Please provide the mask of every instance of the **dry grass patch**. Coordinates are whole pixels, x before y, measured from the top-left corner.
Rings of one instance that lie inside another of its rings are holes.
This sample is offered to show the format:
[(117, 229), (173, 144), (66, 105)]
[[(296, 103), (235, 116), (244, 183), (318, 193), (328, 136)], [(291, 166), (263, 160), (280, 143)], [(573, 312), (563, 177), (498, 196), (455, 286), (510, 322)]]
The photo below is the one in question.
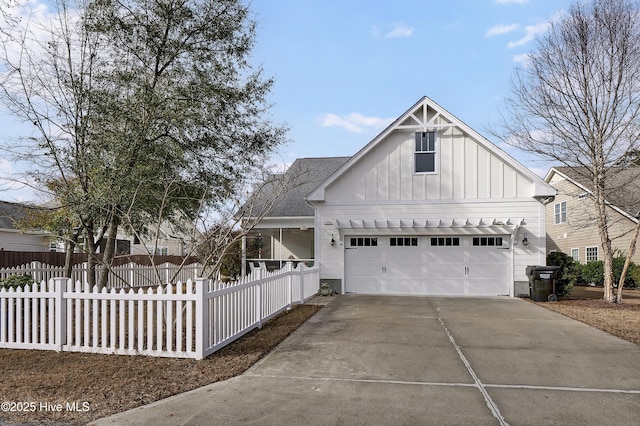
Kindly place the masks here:
[(536, 302), (541, 306), (626, 340), (640, 345), (640, 290), (636, 289), (624, 291), (622, 304), (609, 303), (602, 300), (603, 292), (602, 287), (574, 287), (570, 295), (557, 302)]
[[(0, 412), (0, 422), (20, 422), (85, 424), (93, 420), (114, 414), (241, 374), (271, 350), (322, 307), (315, 305), (299, 305), (267, 322), (262, 328), (251, 332), (202, 361), (134, 356), (127, 356), (0, 349), (0, 402), (11, 401), (18, 403), (36, 403), (34, 412), (29, 406), (26, 412)], [(88, 411), (68, 411), (66, 404), (75, 402), (80, 409), (88, 407)], [(56, 404), (62, 404), (62, 412), (51, 411)]]

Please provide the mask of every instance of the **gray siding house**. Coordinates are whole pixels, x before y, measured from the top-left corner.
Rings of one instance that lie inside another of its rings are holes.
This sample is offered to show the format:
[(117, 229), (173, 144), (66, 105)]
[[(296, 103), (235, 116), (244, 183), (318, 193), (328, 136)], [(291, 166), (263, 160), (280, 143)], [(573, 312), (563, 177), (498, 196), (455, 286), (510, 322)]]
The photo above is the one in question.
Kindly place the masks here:
[(28, 210), (34, 208), (23, 204), (0, 201), (0, 250), (15, 251), (45, 251), (49, 250), (51, 235), (43, 231), (35, 230), (23, 230), (19, 229), (17, 222), (25, 217)]

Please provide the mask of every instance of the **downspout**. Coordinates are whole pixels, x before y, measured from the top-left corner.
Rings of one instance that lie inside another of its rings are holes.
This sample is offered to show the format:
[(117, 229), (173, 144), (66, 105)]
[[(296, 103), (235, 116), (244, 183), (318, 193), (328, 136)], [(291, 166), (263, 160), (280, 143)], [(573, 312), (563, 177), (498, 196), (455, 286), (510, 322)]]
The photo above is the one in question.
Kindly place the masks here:
[(510, 292), (509, 297), (515, 297), (515, 282), (516, 284), (515, 275), (515, 261), (516, 257), (515, 254), (516, 238), (518, 231), (521, 227), (521, 220), (515, 227), (511, 234), (510, 240), (510, 255), (511, 279)]
[(541, 200), (541, 202), (545, 220), (541, 222), (541, 232), (543, 239), (543, 244), (544, 252), (543, 250), (544, 259), (544, 263), (546, 266), (546, 260), (547, 250), (546, 245), (547, 241), (546, 232), (546, 205), (554, 201), (556, 196), (548, 196)]

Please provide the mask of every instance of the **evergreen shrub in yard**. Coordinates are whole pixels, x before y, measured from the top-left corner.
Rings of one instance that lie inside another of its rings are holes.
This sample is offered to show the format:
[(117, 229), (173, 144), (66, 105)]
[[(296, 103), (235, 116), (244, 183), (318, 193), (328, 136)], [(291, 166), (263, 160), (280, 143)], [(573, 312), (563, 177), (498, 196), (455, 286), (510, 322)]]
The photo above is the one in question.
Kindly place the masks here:
[(547, 257), (547, 266), (560, 266), (558, 272), (558, 276), (555, 282), (555, 294), (560, 297), (569, 294), (574, 285), (576, 285), (580, 274), (579, 265), (575, 262), (573, 258), (561, 252), (552, 252)]
[(30, 285), (34, 283), (33, 277), (29, 274), (21, 274), (19, 275), (14, 275), (0, 280), (0, 288), (13, 288), (15, 289), (19, 288), (23, 288), (27, 285)]
[[(594, 284), (600, 287), (604, 282), (604, 269), (602, 261), (593, 261), (579, 266), (580, 271), (578, 285), (590, 285)], [(634, 263), (631, 262), (625, 278), (624, 285), (625, 288), (632, 288), (640, 286), (640, 267)], [(618, 284), (624, 266), (626, 255), (621, 252), (617, 252), (613, 260), (614, 286)]]

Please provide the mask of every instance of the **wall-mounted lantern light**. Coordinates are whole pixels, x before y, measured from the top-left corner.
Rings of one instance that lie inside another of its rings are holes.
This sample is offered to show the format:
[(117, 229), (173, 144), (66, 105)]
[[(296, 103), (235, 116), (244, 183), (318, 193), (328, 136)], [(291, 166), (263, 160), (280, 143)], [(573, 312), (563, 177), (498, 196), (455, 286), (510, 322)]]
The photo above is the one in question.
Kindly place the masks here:
[(524, 233), (524, 236), (522, 242), (523, 245), (526, 246), (528, 245), (527, 233)]
[(333, 233), (332, 236), (330, 243), (331, 246), (335, 246), (336, 242)]

